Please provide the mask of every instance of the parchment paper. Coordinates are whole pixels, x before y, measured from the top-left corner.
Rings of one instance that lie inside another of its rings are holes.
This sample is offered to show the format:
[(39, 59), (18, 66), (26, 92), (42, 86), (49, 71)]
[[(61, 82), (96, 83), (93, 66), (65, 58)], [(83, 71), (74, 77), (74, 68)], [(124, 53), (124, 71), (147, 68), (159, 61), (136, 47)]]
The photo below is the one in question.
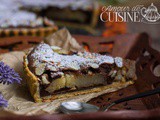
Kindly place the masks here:
[(75, 37), (74, 39), (66, 28), (64, 28), (60, 30), (53, 34), (49, 36), (44, 39), (44, 42), (52, 46), (54, 46), (52, 45), (60, 47), (68, 51), (83, 51), (82, 45), (81, 47), (76, 40), (75, 41)]
[[(75, 101), (86, 102), (95, 97), (108, 92), (108, 90), (103, 91), (103, 92), (87, 94), (88, 95), (82, 95), (74, 97), (72, 97), (68, 99), (59, 99), (52, 101), (54, 102), (42, 103), (35, 103), (31, 96), (30, 97), (30, 93), (28, 90), (25, 80), (23, 69), (23, 57), (25, 53), (22, 51), (19, 52), (17, 51), (13, 52), (11, 52), (6, 54), (0, 55), (0, 57), (2, 60), (4, 62), (10, 66), (10, 67), (14, 68), (16, 72), (18, 72), (23, 79), (21, 85), (16, 84), (10, 85), (4, 85), (0, 84), (0, 92), (3, 94), (4, 98), (8, 100), (9, 105), (7, 108), (1, 109), (0, 114), (0, 116), (7, 115), (9, 115), (9, 113), (20, 114), (28, 115), (43, 114), (49, 113), (49, 114), (58, 112), (57, 107), (58, 109), (59, 104), (64, 101)], [(66, 29), (63, 29), (48, 37), (48, 38), (44, 41), (51, 45), (57, 45), (62, 48), (68, 50), (83, 50), (82, 48), (70, 34)], [(115, 91), (115, 89), (110, 89), (110, 91)], [(6, 112), (7, 110), (7, 114)]]

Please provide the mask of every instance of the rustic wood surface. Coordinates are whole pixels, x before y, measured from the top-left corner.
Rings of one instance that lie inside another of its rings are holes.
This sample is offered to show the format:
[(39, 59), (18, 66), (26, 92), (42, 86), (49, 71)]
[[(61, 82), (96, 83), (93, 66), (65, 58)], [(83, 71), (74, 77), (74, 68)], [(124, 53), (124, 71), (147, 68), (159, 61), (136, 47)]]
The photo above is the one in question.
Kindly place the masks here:
[[(134, 45), (138, 39), (136, 39), (136, 38), (138, 34), (125, 34), (127, 35), (122, 35), (114, 37), (107, 38), (101, 37), (88, 36), (80, 35), (73, 35), (73, 36), (80, 44), (89, 49), (89, 51), (94, 52), (98, 52), (104, 54), (110, 54), (113, 56), (119, 56), (124, 58), (126, 57), (128, 53)], [(0, 38), (0, 53), (5, 53), (10, 51), (19, 50), (23, 50), (31, 47), (37, 44), (43, 40), (43, 37), (27, 36), (17, 36), (15, 37), (10, 37)]]
[[(114, 56), (120, 56), (124, 58), (128, 58), (136, 60), (137, 62), (136, 66), (138, 79), (135, 84), (126, 88), (113, 93), (103, 95), (96, 98), (92, 99), (89, 103), (96, 105), (102, 108), (107, 105), (113, 101), (118, 99), (124, 97), (131, 95), (158, 87), (160, 84), (160, 79), (154, 75), (153, 71), (160, 62), (160, 53), (154, 50), (150, 46), (150, 38), (147, 34), (143, 33), (141, 34), (124, 35), (108, 38), (97, 37), (87, 36), (73, 35), (81, 45), (87, 46), (91, 52), (99, 52), (103, 54), (111, 54)], [(160, 100), (159, 95), (154, 95), (140, 99), (134, 100), (117, 105), (113, 107), (107, 112), (89, 113), (81, 115), (82, 114), (68, 115), (60, 115), (56, 114), (52, 115), (28, 117), (24, 116), (17, 116), (1, 118), (2, 119), (22, 119), (33, 120), (38, 120), (44, 119), (48, 120), (52, 119), (52, 120), (56, 119), (65, 120), (63, 119), (70, 120), (74, 120), (72, 119), (80, 120), (84, 119), (88, 120), (89, 119), (93, 120), (100, 119), (112, 119), (116, 120), (121, 119), (160, 119)], [(39, 37), (15, 37), (13, 38), (6, 38), (0, 39), (0, 52), (6, 52), (14, 50), (21, 50), (32, 46), (40, 42), (43, 39)]]

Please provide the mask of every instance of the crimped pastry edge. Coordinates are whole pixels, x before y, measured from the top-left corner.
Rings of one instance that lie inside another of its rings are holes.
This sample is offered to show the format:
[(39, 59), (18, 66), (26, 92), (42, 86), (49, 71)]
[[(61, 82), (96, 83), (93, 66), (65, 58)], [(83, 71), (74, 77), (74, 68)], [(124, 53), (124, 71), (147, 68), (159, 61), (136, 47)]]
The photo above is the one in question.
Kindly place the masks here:
[(31, 28), (33, 27), (29, 28), (0, 28), (0, 36), (3, 37), (18, 36), (20, 35), (25, 36), (46, 36), (55, 32), (59, 29), (58, 28), (55, 24), (54, 26), (50, 21), (44, 21), (46, 26), (44, 27), (35, 27)]

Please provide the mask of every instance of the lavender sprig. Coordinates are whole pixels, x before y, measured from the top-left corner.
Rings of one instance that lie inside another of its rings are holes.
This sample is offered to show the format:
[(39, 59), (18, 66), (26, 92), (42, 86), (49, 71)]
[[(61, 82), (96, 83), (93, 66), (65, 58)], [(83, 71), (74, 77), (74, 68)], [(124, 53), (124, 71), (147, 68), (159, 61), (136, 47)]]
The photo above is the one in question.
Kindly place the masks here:
[(0, 107), (7, 107), (8, 105), (8, 101), (4, 99), (2, 95), (0, 93)]
[(6, 65), (2, 62), (0, 62), (0, 83), (7, 84), (11, 84), (17, 82), (15, 83), (20, 83), (22, 79), (20, 78), (19, 74), (15, 72), (13, 68), (11, 68), (7, 65)]

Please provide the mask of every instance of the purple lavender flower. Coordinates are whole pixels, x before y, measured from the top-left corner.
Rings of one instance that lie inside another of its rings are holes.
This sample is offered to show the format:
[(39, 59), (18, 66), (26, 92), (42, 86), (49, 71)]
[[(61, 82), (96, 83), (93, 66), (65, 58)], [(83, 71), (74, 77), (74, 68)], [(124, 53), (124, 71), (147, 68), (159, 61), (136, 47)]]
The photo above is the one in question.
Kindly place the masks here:
[(19, 74), (15, 72), (13, 68), (11, 68), (7, 65), (6, 65), (2, 62), (0, 62), (0, 83), (6, 84), (10, 84), (15, 83), (15, 82), (20, 83), (20, 81), (22, 80), (19, 75)]
[(0, 93), (0, 107), (7, 107), (8, 105), (7, 99), (6, 101)]

